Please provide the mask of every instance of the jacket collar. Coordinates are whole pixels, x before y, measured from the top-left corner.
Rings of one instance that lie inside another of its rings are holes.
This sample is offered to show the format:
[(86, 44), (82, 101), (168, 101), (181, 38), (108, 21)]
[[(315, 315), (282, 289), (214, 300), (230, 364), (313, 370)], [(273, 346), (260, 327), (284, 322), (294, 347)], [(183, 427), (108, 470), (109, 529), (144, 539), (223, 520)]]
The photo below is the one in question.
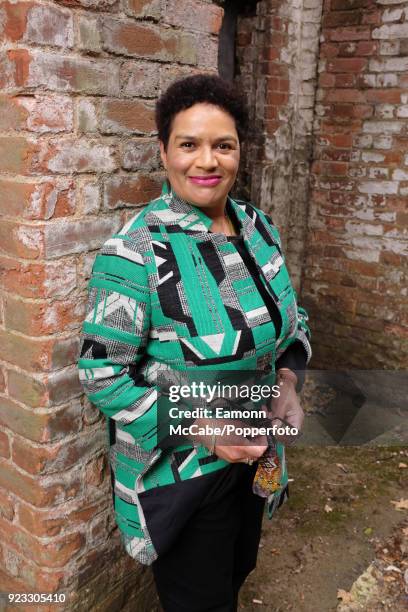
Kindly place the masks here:
[[(184, 231), (203, 232), (211, 232), (212, 219), (205, 214), (202, 209), (181, 198), (171, 187), (168, 181), (165, 180), (162, 187), (161, 199), (167, 204), (169, 208), (174, 214), (174, 218), (167, 221), (171, 223), (177, 223)], [(238, 221), (241, 230), (241, 234), (248, 240), (253, 236), (254, 230), (254, 219), (251, 218), (246, 211), (246, 204), (241, 205), (228, 195), (226, 206), (228, 212), (233, 213)]]

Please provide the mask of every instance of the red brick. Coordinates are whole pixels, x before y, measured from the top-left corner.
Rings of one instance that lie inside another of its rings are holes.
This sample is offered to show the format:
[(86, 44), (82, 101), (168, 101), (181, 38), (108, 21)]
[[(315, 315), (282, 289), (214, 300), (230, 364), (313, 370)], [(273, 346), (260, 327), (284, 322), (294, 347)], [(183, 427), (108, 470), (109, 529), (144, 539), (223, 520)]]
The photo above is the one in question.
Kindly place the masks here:
[(361, 23), (363, 24), (374, 25), (380, 25), (382, 22), (382, 10), (374, 10), (374, 11), (367, 12), (369, 11), (363, 13)]
[(334, 86), (335, 84), (335, 76), (332, 74), (325, 73), (321, 73), (319, 76), (319, 86), (323, 88), (329, 88)]
[(74, 337), (70, 338), (40, 339), (34, 339), (17, 335), (13, 332), (0, 329), (0, 358), (9, 363), (20, 366), (24, 369), (38, 372), (51, 370), (51, 369), (75, 364), (78, 339)]
[(73, 45), (73, 24), (71, 14), (61, 9), (51, 5), (45, 6), (32, 2), (2, 2), (2, 9), (4, 12), (4, 24), (3, 35), (12, 42), (23, 40), (32, 43), (70, 47)]
[(25, 553), (27, 550), (35, 558), (37, 563), (46, 567), (62, 567), (70, 560), (72, 556), (82, 548), (85, 542), (85, 538), (84, 534), (79, 532), (66, 534), (61, 538), (45, 543), (32, 536), (31, 534), (23, 530), (18, 526), (11, 524), (0, 518), (0, 533), (2, 533), (3, 542), (8, 544), (18, 551)]
[(0, 515), (9, 521), (13, 521), (15, 514), (15, 504), (13, 496), (9, 494), (6, 490), (0, 488)]
[(267, 95), (266, 102), (268, 104), (279, 106), (283, 105), (287, 103), (289, 97), (287, 93), (275, 92), (271, 92)]
[(0, 191), (2, 194), (0, 201), (0, 214), (5, 214), (12, 217), (22, 217), (26, 219), (45, 219), (70, 215), (74, 213), (75, 209), (75, 194), (74, 183), (69, 180), (61, 181), (31, 182), (25, 182), (12, 178), (4, 178), (0, 180)]
[(3, 219), (0, 225), (0, 240), (1, 250), (7, 254), (30, 259), (36, 259), (43, 255), (44, 251), (44, 240), (43, 227), (27, 225), (15, 221), (11, 221)]
[(107, 210), (125, 206), (137, 206), (146, 203), (159, 195), (162, 176), (146, 175), (140, 175), (136, 177), (114, 176), (106, 179), (104, 186), (104, 206)]
[(355, 87), (356, 81), (356, 77), (352, 74), (346, 74), (342, 73), (344, 74), (337, 74), (333, 75), (335, 79), (335, 87), (338, 88), (342, 88)]
[(109, 464), (107, 460), (106, 454), (101, 454), (98, 456), (93, 458), (86, 464), (85, 469), (85, 479), (86, 483), (92, 486), (96, 487), (100, 487), (103, 481), (108, 478), (109, 472)]
[(136, 96), (140, 96), (144, 98), (157, 96), (159, 92), (160, 80), (160, 72), (157, 68), (157, 64), (153, 62), (144, 62), (132, 60), (122, 63), (120, 76), (122, 85), (122, 95), (131, 97)]
[(339, 11), (354, 10), (362, 8), (367, 8), (373, 6), (373, 0), (330, 0), (330, 11)]
[(77, 279), (76, 274), (76, 268), (74, 262), (61, 260), (55, 263), (51, 262), (47, 263), (22, 262), (12, 258), (0, 256), (0, 284), (4, 290), (26, 297), (36, 298), (45, 297), (63, 297), (69, 294), (76, 286)]
[(345, 162), (320, 162), (321, 174), (326, 175), (347, 175), (348, 167), (349, 169), (349, 164)]
[(323, 28), (336, 28), (348, 26), (354, 26), (362, 24), (362, 15), (360, 11), (354, 10), (356, 11), (338, 11), (324, 14), (322, 20), (322, 24)]
[(104, 216), (100, 216), (95, 219), (89, 218), (70, 220), (62, 220), (57, 222), (52, 225), (47, 226), (45, 234), (45, 254), (48, 259), (56, 258), (68, 254), (78, 253), (95, 249), (101, 247), (104, 241), (107, 239), (120, 228), (121, 221), (118, 216), (110, 217)]
[(363, 71), (367, 66), (367, 60), (363, 58), (336, 58), (327, 62), (327, 68), (329, 72), (346, 73), (358, 73)]
[(333, 104), (332, 111), (332, 117), (339, 118), (344, 118), (346, 119), (350, 117), (363, 118), (368, 118), (373, 115), (373, 107), (367, 105), (363, 105), (353, 104)]
[(2, 11), (4, 11), (3, 24), (4, 22), (2, 35), (10, 41), (15, 42), (22, 39), (26, 30), (27, 20), (27, 11), (32, 8), (33, 4), (32, 2), (19, 2), (15, 3), (7, 2), (2, 2)]
[(67, 433), (75, 433), (81, 429), (81, 415), (74, 401), (72, 406), (59, 408), (60, 409), (47, 413), (40, 413), (23, 407), (9, 398), (3, 398), (0, 407), (0, 422), (6, 427), (24, 437), (39, 443), (54, 441), (66, 437)]
[(0, 583), (2, 591), (3, 592), (18, 593), (22, 593), (26, 592), (27, 586), (27, 581), (23, 579), (21, 580), (11, 576), (1, 569), (0, 570)]
[(131, 134), (135, 133), (142, 134), (152, 134), (156, 132), (156, 127), (154, 117), (154, 106), (150, 103), (134, 100), (110, 100), (102, 102), (101, 111), (101, 129), (104, 133), (113, 134)]
[(26, 109), (28, 116), (26, 123), (22, 127), (30, 131), (38, 133), (73, 131), (73, 100), (64, 96), (57, 95), (49, 96), (42, 96), (38, 95), (34, 98), (23, 97), (15, 98), (17, 104), (21, 107)]
[(325, 58), (329, 58), (336, 57), (339, 53), (339, 46), (334, 44), (326, 43), (322, 43), (320, 47), (320, 56)]
[(62, 472), (70, 468), (76, 464), (80, 465), (89, 455), (99, 450), (106, 439), (105, 431), (101, 429), (90, 435), (87, 433), (67, 442), (63, 440), (58, 443), (51, 446), (42, 444), (35, 444), (18, 436), (14, 438), (12, 446), (12, 462), (30, 474), (49, 474), (58, 472)]
[(127, 15), (139, 18), (144, 18), (148, 17), (159, 21), (161, 14), (161, 9), (160, 0), (124, 0), (124, 10)]
[(166, 61), (176, 61), (189, 64), (197, 64), (196, 42), (193, 36), (183, 32), (170, 30), (163, 30), (156, 26), (138, 23), (131, 20), (119, 20), (108, 18), (104, 22), (102, 32), (103, 47), (108, 51), (116, 54), (149, 59), (154, 59)]
[(338, 28), (331, 30), (323, 30), (324, 35), (328, 37), (328, 40), (335, 41), (343, 41), (366, 40), (370, 40), (371, 32), (369, 28), (365, 27), (360, 27), (348, 27)]
[(8, 435), (4, 432), (0, 432), (0, 456), (5, 458), (7, 460), (10, 456), (10, 448), (9, 439)]
[(20, 371), (10, 369), (8, 373), (8, 394), (11, 400), (16, 400), (28, 406), (35, 407), (45, 407), (48, 403), (48, 391), (45, 382), (44, 377), (34, 377)]
[(50, 509), (44, 511), (37, 508), (33, 508), (23, 502), (19, 502), (18, 509), (19, 521), (22, 527), (34, 535), (41, 537), (49, 537), (58, 535), (67, 525), (76, 526), (86, 526), (92, 518), (102, 511), (106, 504), (106, 500), (100, 499), (92, 502), (79, 498), (65, 506), (64, 514), (61, 514), (60, 508)]
[(18, 98), (4, 95), (0, 95), (0, 130), (15, 130), (24, 129), (29, 115), (28, 110), (18, 103)]
[(36, 155), (38, 154), (38, 146), (33, 141), (21, 136), (0, 136), (0, 172), (22, 174), (31, 173), (34, 167)]
[(83, 57), (74, 57), (59, 55), (51, 52), (32, 50), (17, 49), (8, 51), (8, 58), (14, 67), (14, 81), (17, 87), (46, 88), (54, 91), (109, 95), (116, 95), (120, 92), (119, 75), (119, 67), (113, 60), (91, 59)]
[(404, 91), (399, 89), (367, 89), (366, 92), (366, 96), (367, 102), (378, 103), (382, 103), (399, 104), (401, 101), (401, 95), (404, 95)]
[(274, 106), (266, 106), (264, 109), (264, 118), (265, 120), (269, 120), (274, 119), (272, 120), (278, 119), (278, 107)]
[(280, 49), (276, 47), (263, 47), (260, 52), (260, 56), (259, 59), (263, 61), (267, 61), (267, 62), (279, 60), (280, 56)]
[(86, 9), (100, 10), (101, 11), (117, 10), (118, 0), (58, 0), (59, 4), (64, 5), (70, 7), (83, 7)]
[(137, 171), (155, 171), (159, 170), (161, 162), (160, 163), (159, 147), (156, 139), (152, 140), (142, 138), (144, 139), (137, 139), (127, 140), (122, 146), (121, 154), (122, 162), (122, 167), (128, 170)]
[(347, 162), (350, 161), (351, 154), (351, 150), (347, 149), (334, 149), (324, 148), (318, 156), (323, 160), (339, 161), (343, 161)]
[(53, 140), (48, 143), (48, 150), (41, 163), (41, 168), (44, 172), (49, 171), (56, 173), (66, 174), (73, 172), (81, 173), (98, 172), (113, 172), (117, 167), (117, 162), (115, 158), (115, 152), (112, 146), (106, 145), (102, 142), (94, 141), (83, 138), (70, 139), (64, 140)]
[(364, 93), (356, 89), (336, 89), (334, 88), (327, 92), (324, 98), (324, 102), (347, 102), (354, 103), (365, 102), (365, 97)]
[(18, 503), (19, 522), (22, 527), (34, 535), (42, 537), (50, 537), (58, 535), (64, 526), (68, 523), (67, 519), (60, 514), (54, 517), (50, 516), (51, 510), (41, 511), (35, 508), (34, 509), (22, 502)]
[(77, 329), (85, 315), (83, 303), (79, 302), (77, 298), (69, 300), (46, 302), (29, 302), (6, 295), (4, 299), (5, 327), (31, 336), (40, 336), (55, 333), (64, 330)]
[[(221, 27), (224, 12), (222, 8), (213, 4), (205, 4), (192, 0), (171, 0), (167, 3), (164, 21), (181, 29), (192, 30), (212, 34), (218, 34)], [(137, 2), (139, 0), (132, 0)]]
[(356, 43), (352, 42), (342, 43), (339, 46), (339, 56), (353, 56), (357, 57), (364, 56), (372, 56), (378, 54), (378, 43), (369, 41), (360, 41)]
[(82, 477), (78, 472), (77, 474), (67, 473), (59, 478), (49, 476), (41, 478), (34, 478), (28, 475), (23, 474), (13, 465), (0, 459), (0, 486), (31, 504), (40, 507), (46, 507), (55, 503), (59, 503), (76, 497), (82, 488)]
[(322, 147), (332, 145), (330, 146), (341, 148), (352, 147), (353, 142), (353, 138), (351, 134), (345, 134), (329, 133), (321, 132), (320, 135), (321, 143), (320, 140), (316, 143), (322, 146)]

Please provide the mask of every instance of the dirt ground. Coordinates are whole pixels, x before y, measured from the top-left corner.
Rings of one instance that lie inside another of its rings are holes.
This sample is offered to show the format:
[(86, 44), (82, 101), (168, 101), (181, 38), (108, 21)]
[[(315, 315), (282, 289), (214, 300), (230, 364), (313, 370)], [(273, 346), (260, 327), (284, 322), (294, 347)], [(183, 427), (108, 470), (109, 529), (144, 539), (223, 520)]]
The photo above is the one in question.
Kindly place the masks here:
[[(342, 612), (391, 610), (397, 612), (408, 609), (408, 509), (393, 503), (408, 497), (408, 450), (404, 447), (370, 447), (291, 448), (287, 450), (287, 456), (290, 481), (290, 497), (271, 521), (265, 516), (257, 567), (248, 578), (240, 593), (240, 609), (244, 611), (299, 612)], [(352, 588), (354, 582), (363, 574), (361, 580)]]

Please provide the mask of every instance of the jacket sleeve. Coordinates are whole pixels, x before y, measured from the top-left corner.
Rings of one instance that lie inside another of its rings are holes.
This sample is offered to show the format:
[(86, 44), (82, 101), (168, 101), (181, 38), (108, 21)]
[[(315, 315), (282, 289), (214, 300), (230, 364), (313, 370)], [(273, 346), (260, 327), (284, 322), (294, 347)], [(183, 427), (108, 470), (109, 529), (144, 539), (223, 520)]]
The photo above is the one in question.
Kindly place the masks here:
[(95, 259), (89, 284), (87, 313), (82, 328), (78, 366), (80, 381), (89, 400), (108, 417), (114, 419), (125, 432), (129, 433), (144, 450), (151, 451), (157, 444), (157, 387), (147, 382), (140, 372), (140, 366), (144, 356), (150, 327), (151, 304), (147, 273), (142, 257), (129, 237), (116, 235), (105, 243)]
[[(293, 365), (293, 356), (296, 349), (296, 361), (300, 364), (302, 360), (302, 352), (299, 352), (299, 345), (303, 346), (304, 356), (304, 369), (310, 361), (312, 355), (312, 351), (310, 342), (311, 338), (311, 332), (308, 323), (309, 318), (307, 312), (299, 303), (296, 291), (292, 287), (296, 303), (296, 324), (295, 333), (282, 343), (277, 354), (277, 362), (279, 362), (279, 367), (284, 367), (285, 359), (290, 358)], [(278, 228), (274, 225), (270, 216), (261, 211), (275, 242), (278, 247), (285, 265), (285, 257), (282, 251), (282, 246)]]

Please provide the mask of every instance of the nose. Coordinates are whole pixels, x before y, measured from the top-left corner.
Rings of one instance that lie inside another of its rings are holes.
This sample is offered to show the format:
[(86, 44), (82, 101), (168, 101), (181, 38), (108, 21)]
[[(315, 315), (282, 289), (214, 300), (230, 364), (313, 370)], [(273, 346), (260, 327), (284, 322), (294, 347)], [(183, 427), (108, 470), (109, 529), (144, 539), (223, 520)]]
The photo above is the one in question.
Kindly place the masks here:
[(215, 168), (218, 164), (218, 160), (212, 147), (210, 146), (204, 146), (200, 148), (198, 156), (196, 161), (196, 165), (201, 168), (208, 170)]

